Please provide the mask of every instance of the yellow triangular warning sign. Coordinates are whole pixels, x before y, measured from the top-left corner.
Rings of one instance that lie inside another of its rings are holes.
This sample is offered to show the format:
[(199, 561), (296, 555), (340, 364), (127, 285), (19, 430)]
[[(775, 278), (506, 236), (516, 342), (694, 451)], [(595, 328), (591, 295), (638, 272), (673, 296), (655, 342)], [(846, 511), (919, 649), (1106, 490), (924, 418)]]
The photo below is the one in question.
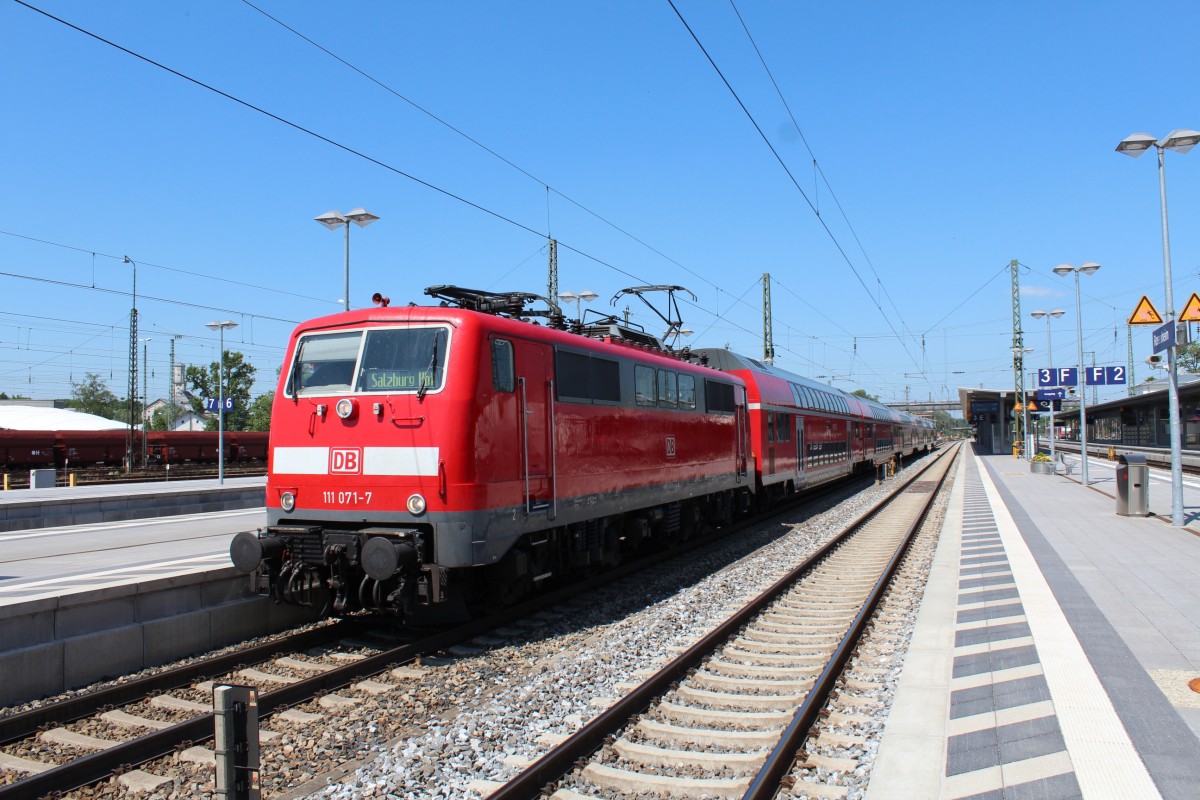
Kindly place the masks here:
[(1200, 296), (1193, 292), (1179, 317), (1179, 321), (1190, 322), (1200, 322)]
[(1143, 295), (1129, 319), (1127, 324), (1132, 325), (1150, 325), (1148, 324), (1161, 325), (1164, 320), (1152, 304), (1147, 296)]

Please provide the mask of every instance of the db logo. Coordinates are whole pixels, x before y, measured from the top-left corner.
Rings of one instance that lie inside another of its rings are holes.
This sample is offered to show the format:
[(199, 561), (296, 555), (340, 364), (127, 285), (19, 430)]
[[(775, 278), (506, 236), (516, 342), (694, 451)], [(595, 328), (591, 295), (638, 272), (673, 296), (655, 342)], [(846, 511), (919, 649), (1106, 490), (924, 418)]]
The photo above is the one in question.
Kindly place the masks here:
[(666, 450), (666, 458), (676, 458), (676, 439), (672, 435), (665, 438)]
[(361, 474), (362, 452), (360, 448), (332, 448), (330, 454), (329, 473), (334, 474)]

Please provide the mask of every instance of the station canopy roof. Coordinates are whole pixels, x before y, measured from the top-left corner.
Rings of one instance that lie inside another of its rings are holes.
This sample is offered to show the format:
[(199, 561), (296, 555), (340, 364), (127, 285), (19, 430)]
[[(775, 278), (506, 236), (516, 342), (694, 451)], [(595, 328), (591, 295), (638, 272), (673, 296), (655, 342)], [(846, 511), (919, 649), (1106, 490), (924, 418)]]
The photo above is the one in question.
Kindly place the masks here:
[(123, 423), (98, 416), (67, 409), (63, 409), (29, 406), (8, 405), (0, 407), (0, 429), (14, 430), (63, 431), (82, 430), (87, 431), (110, 430), (125, 430), (128, 426)]

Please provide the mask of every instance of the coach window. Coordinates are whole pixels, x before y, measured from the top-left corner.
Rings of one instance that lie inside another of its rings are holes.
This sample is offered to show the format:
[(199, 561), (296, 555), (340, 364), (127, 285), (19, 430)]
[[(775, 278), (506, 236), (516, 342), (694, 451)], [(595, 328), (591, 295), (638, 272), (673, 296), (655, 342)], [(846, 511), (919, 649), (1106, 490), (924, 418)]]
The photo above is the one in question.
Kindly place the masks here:
[(695, 377), (688, 375), (678, 375), (678, 404), (680, 408), (689, 409), (696, 409)]
[(354, 371), (362, 339), (362, 331), (355, 331), (350, 333), (327, 334), (302, 337), (298, 346), (292, 374), (288, 384), (288, 394), (292, 394), (297, 378), (300, 386), (299, 394), (342, 392), (349, 391), (353, 382)]
[(493, 339), (491, 351), (494, 390), (502, 392), (513, 392), (515, 385), (515, 374), (512, 343), (502, 339)]
[(675, 407), (678, 401), (677, 378), (677, 374), (673, 372), (665, 370), (658, 370), (658, 405), (662, 407)]
[(635, 396), (637, 405), (646, 406), (656, 405), (656, 371), (651, 367), (635, 365), (634, 373), (635, 383)]
[(770, 443), (775, 441), (775, 420), (776, 414), (773, 412), (767, 412), (766, 416), (767, 420), (767, 441)]

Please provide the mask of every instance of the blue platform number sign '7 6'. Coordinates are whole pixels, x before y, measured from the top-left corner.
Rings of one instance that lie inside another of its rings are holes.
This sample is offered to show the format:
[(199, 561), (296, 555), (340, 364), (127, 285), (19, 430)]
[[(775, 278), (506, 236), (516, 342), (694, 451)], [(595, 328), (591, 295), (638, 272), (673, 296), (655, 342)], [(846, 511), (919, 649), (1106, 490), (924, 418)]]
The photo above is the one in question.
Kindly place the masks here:
[[(218, 411), (220, 401), (215, 398), (205, 398), (205, 410), (209, 412), (214, 412)], [(234, 402), (232, 398), (224, 398), (224, 411), (228, 412), (234, 410)]]

